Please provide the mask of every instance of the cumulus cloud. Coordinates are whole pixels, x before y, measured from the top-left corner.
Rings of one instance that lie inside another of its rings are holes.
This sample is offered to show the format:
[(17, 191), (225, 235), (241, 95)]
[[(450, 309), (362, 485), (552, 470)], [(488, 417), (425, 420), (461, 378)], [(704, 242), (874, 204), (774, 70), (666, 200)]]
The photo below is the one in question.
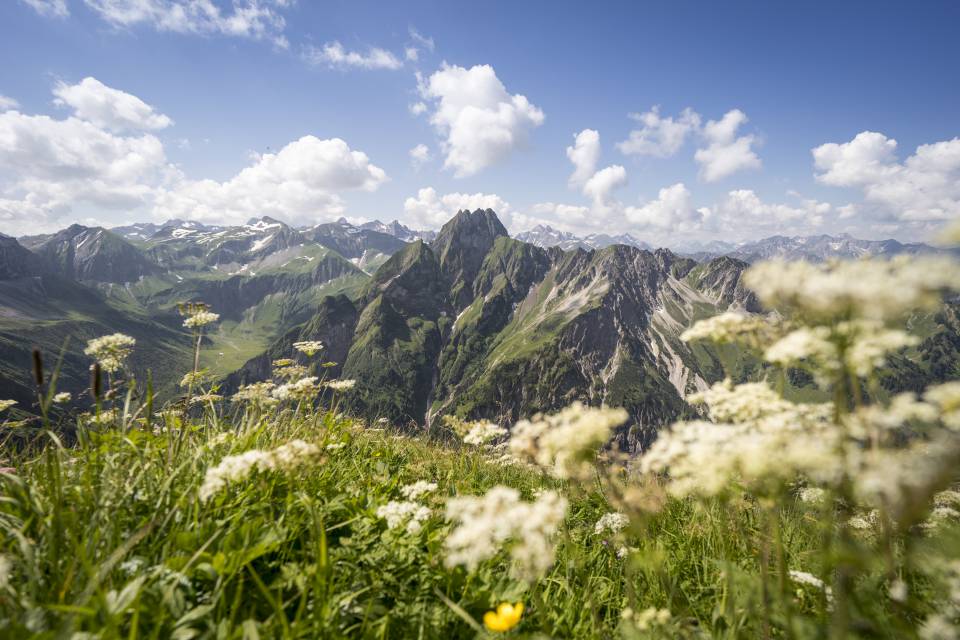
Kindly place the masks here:
[(711, 213), (708, 208), (697, 208), (693, 203), (692, 195), (682, 182), (659, 189), (658, 197), (639, 207), (625, 207), (624, 213), (628, 221), (642, 228), (652, 228), (656, 230), (668, 230), (682, 232), (687, 232), (699, 229), (704, 222), (710, 217)]
[(460, 210), (490, 209), (494, 210), (503, 223), (508, 227), (515, 223), (513, 219), (516, 213), (508, 202), (496, 194), (474, 193), (475, 194), (453, 193), (438, 195), (433, 187), (420, 188), (416, 196), (408, 197), (404, 203), (404, 212), (406, 220), (415, 225), (427, 228), (436, 228), (441, 226)]
[(726, 113), (720, 120), (707, 122), (702, 131), (707, 146), (696, 151), (695, 160), (701, 165), (700, 178), (708, 182), (717, 181), (742, 170), (760, 168), (761, 162), (752, 147), (757, 141), (754, 135), (737, 136), (738, 129), (748, 121), (746, 114), (737, 108)]
[(346, 50), (339, 41), (334, 41), (326, 44), (319, 48), (311, 46), (304, 47), (303, 57), (308, 63), (317, 66), (327, 65), (331, 68), (344, 69), (354, 68), (358, 69), (373, 70), (381, 69), (392, 70), (400, 69), (404, 64), (394, 54), (381, 48), (371, 47), (364, 53)]
[(408, 108), (411, 114), (415, 116), (421, 115), (426, 112), (428, 108), (426, 104), (422, 101), (418, 101), (409, 105)]
[(352, 190), (374, 191), (388, 179), (384, 171), (372, 163), (365, 153), (352, 149), (342, 140), (303, 136), (274, 154), (255, 155), (252, 164), (227, 181), (191, 180), (168, 160), (162, 142), (152, 133), (136, 130), (135, 126), (160, 126), (159, 115), (129, 93), (108, 89), (95, 94), (119, 104), (103, 104), (66, 93), (77, 114), (63, 119), (4, 110), (0, 115), (0, 217), (5, 233), (45, 230), (69, 213), (75, 220), (85, 208), (97, 212), (98, 217), (113, 211), (153, 213), (157, 219), (177, 217), (221, 223), (243, 222), (251, 216), (266, 214), (293, 222), (313, 221), (343, 214), (344, 208), (340, 193)]
[(627, 178), (625, 168), (619, 165), (611, 165), (596, 172), (583, 186), (583, 193), (592, 199), (593, 208), (596, 213), (601, 214), (608, 212), (613, 206), (611, 202), (611, 194), (614, 189), (624, 186), (627, 182)]
[(410, 149), (408, 153), (415, 168), (418, 168), (431, 159), (430, 150), (426, 145), (421, 143)]
[(374, 191), (387, 180), (386, 172), (371, 163), (365, 153), (353, 150), (341, 138), (319, 139), (314, 136), (306, 136), (288, 144), (277, 153), (258, 155), (253, 164), (225, 182), (210, 180), (184, 180), (159, 194), (154, 209), (159, 218), (182, 217), (214, 223), (237, 223), (258, 215), (268, 215), (296, 223), (305, 223), (340, 215), (346, 210), (338, 192), (353, 190)]
[(4, 111), (8, 110), (17, 109), (19, 105), (18, 101), (10, 97), (0, 94), (0, 111)]
[(65, 0), (20, 0), (33, 9), (39, 14), (48, 17), (61, 18), (65, 18), (69, 16), (69, 11)]
[(470, 176), (502, 160), (527, 141), (530, 131), (544, 123), (544, 113), (521, 94), (509, 94), (490, 65), (478, 65), (469, 69), (445, 64), (428, 78), (418, 77), (419, 91), (422, 98), (434, 107), (429, 120), (443, 140), (442, 144), (445, 155), (444, 167), (453, 170), (455, 177)]
[[(208, 0), (84, 0), (87, 6), (110, 24), (119, 27), (148, 26), (158, 31), (191, 34), (235, 36), (257, 40), (268, 40), (284, 49), (289, 45), (283, 33), (286, 23), (281, 11), (293, 5), (292, 0), (233, 0), (229, 5)], [(225, 10), (221, 5), (230, 7)]]
[(599, 134), (596, 130), (585, 129), (574, 136), (575, 140), (574, 145), (566, 147), (566, 155), (574, 166), (574, 171), (568, 180), (571, 187), (582, 187), (593, 175), (596, 171), (596, 167), (600, 156), (600, 147)]
[(661, 117), (658, 106), (654, 106), (650, 111), (630, 114), (630, 118), (641, 124), (641, 128), (630, 131), (628, 139), (617, 144), (618, 149), (625, 155), (639, 155), (661, 157), (668, 157), (676, 154), (690, 135), (700, 130), (701, 116), (690, 108), (686, 108), (676, 117)]
[(795, 194), (799, 200), (799, 207), (781, 203), (766, 203), (751, 189), (739, 189), (728, 192), (726, 198), (714, 208), (718, 221), (729, 231), (742, 230), (745, 224), (753, 231), (761, 229), (781, 233), (791, 228), (808, 230), (822, 225), (826, 217), (835, 210), (831, 204), (811, 199), (804, 199)]
[(167, 162), (162, 143), (154, 135), (118, 135), (75, 117), (59, 120), (40, 115), (28, 115), (13, 111), (0, 112), (0, 168), (13, 178), (0, 191), (0, 217), (14, 226), (40, 225), (70, 210), (77, 203), (88, 203), (100, 208), (135, 209), (148, 201), (154, 192), (153, 186), (164, 181), (172, 169)]
[(590, 207), (550, 202), (543, 202), (532, 205), (531, 211), (537, 217), (537, 221), (563, 228), (581, 227), (590, 220)]
[(896, 158), (897, 142), (880, 133), (864, 131), (848, 142), (824, 144), (812, 150), (818, 181), (828, 185), (861, 189), (867, 202), (882, 209), (884, 213), (903, 221), (924, 222), (947, 220), (960, 215), (960, 138), (921, 145), (902, 163)]
[(115, 130), (141, 130), (162, 129), (174, 124), (169, 117), (160, 113), (136, 96), (107, 86), (93, 77), (86, 77), (81, 82), (71, 85), (59, 81), (53, 91), (56, 104), (72, 108), (77, 117), (104, 128)]

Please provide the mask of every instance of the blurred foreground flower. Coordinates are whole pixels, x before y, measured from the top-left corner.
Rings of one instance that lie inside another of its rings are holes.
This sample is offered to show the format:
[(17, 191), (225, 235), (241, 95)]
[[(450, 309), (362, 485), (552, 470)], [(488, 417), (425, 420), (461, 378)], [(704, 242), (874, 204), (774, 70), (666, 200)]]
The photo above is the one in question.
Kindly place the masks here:
[(491, 631), (498, 632), (504, 632), (508, 631), (514, 627), (520, 622), (524, 608), (522, 601), (515, 604), (505, 603), (500, 604), (495, 611), (489, 611), (484, 614), (483, 621), (486, 628)]

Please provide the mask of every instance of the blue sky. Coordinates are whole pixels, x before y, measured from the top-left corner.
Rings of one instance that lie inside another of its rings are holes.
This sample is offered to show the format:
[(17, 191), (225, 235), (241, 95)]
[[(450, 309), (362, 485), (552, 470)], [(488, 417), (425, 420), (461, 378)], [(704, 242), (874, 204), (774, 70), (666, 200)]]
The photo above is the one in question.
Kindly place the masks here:
[[(107, 225), (177, 216), (230, 224), (264, 212), (300, 224), (336, 219), (398, 218), (414, 227), (436, 226), (460, 206), (493, 206), (514, 232), (542, 223), (582, 233), (624, 231), (659, 243), (718, 238), (739, 240), (780, 233), (851, 233), (865, 237), (926, 238), (960, 210), (960, 87), (952, 72), (960, 58), (960, 5), (953, 2), (724, 2), (567, 3), (559, 2), (319, 2), (277, 0), (17, 0), (0, 4), (0, 158), (0, 231), (16, 235), (61, 227), (74, 220)], [(566, 151), (582, 131), (580, 152), (581, 166)], [(410, 154), (419, 144), (428, 149), (418, 162)], [(642, 143), (623, 146), (633, 132)]]

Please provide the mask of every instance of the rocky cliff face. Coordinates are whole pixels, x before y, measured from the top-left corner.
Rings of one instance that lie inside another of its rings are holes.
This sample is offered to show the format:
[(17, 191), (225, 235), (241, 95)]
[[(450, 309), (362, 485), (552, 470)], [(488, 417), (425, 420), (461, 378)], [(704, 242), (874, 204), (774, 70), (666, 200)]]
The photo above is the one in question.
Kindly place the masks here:
[(63, 277), (78, 280), (118, 283), (134, 282), (143, 276), (158, 272), (157, 266), (146, 259), (142, 252), (121, 237), (99, 227), (90, 228), (75, 224), (48, 238), (35, 249), (46, 269)]
[(39, 275), (43, 270), (42, 263), (38, 257), (19, 243), (15, 238), (0, 234), (0, 280), (6, 280)]
[[(357, 380), (355, 392), (346, 399), (353, 409), (372, 418), (385, 417), (395, 424), (431, 425), (447, 414), (508, 424), (535, 413), (559, 408), (573, 401), (626, 407), (632, 423), (620, 436), (624, 447), (649, 442), (658, 427), (689, 411), (682, 397), (722, 375), (716, 356), (701, 347), (695, 352), (679, 340), (679, 334), (697, 319), (732, 306), (755, 308), (755, 302), (738, 282), (746, 263), (725, 257), (702, 265), (664, 250), (653, 252), (619, 244), (594, 251), (547, 249), (510, 238), (492, 210), (460, 211), (429, 245), (418, 241), (397, 253), (377, 271), (356, 303), (357, 315), (354, 332), (331, 350), (346, 353), (341, 376)], [(259, 368), (248, 362), (248, 372), (266, 374), (261, 357)]]

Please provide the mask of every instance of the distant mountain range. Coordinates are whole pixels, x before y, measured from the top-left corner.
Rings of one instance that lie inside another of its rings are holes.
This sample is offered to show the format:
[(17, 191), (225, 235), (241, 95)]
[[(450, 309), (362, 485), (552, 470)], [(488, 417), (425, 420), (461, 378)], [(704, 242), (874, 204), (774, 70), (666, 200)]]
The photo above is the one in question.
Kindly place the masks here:
[[(369, 418), (387, 417), (392, 423), (436, 426), (446, 414), (505, 423), (576, 400), (627, 407), (632, 422), (622, 436), (623, 445), (647, 442), (659, 426), (693, 411), (683, 397), (729, 373), (745, 377), (763, 365), (745, 353), (680, 342), (679, 335), (697, 319), (731, 308), (759, 311), (752, 294), (741, 286), (740, 275), (751, 261), (774, 256), (815, 259), (937, 251), (924, 245), (863, 241), (847, 237), (773, 238), (734, 247), (713, 245), (692, 256), (650, 247), (628, 235), (579, 237), (541, 226), (511, 239), (493, 210), (460, 211), (437, 233), (413, 231), (397, 222), (354, 225), (344, 220), (299, 229), (265, 216), (239, 226), (215, 226), (179, 220), (106, 229), (73, 225), (54, 234), (16, 239), (0, 235), (0, 398), (12, 398), (28, 409), (34, 401), (30, 372), (30, 348), (38, 346), (52, 363), (66, 344), (60, 387), (80, 395), (88, 383), (88, 358), (81, 353), (87, 339), (121, 330), (139, 341), (132, 364), (141, 378), (151, 370), (155, 386), (166, 399), (177, 393), (176, 382), (190, 366), (190, 344), (175, 307), (182, 301), (204, 301), (222, 316), (205, 344), (202, 363), (228, 392), (243, 383), (268, 378), (272, 359), (290, 356), (293, 341), (316, 338), (326, 344), (325, 359), (337, 363), (329, 373), (358, 380), (346, 404)], [(926, 323), (928, 338), (903, 364), (894, 387), (907, 388), (928, 376), (960, 375), (960, 326), (954, 305)]]

